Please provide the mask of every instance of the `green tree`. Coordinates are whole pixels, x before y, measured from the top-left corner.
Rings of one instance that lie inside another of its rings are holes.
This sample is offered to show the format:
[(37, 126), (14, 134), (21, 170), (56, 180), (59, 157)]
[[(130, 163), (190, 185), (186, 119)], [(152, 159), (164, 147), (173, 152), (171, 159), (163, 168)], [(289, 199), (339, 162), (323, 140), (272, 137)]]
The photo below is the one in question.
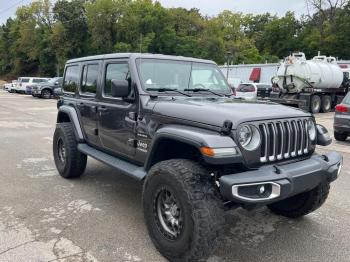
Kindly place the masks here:
[(126, 5), (131, 1), (125, 0), (97, 0), (95, 1), (87, 2), (86, 6), (86, 15), (88, 23), (88, 26), (91, 37), (91, 46), (94, 53), (106, 53), (113, 52), (114, 47), (117, 41), (118, 27), (118, 22), (124, 14)]
[(69, 1), (67, 0), (58, 0), (53, 7), (54, 18), (56, 22), (52, 29), (52, 33), (50, 37), (59, 69), (62, 70), (67, 59), (83, 56), (88, 54), (89, 44), (89, 38), (87, 22), (85, 11), (85, 0), (79, 0)]
[(302, 28), (300, 23), (295, 17), (294, 12), (287, 12), (283, 17), (279, 18), (275, 17), (271, 22), (267, 23), (264, 29), (263, 35), (261, 36), (262, 48), (261, 52), (264, 52), (269, 54), (273, 54), (279, 57), (284, 57), (288, 55), (291, 51), (300, 50), (301, 45), (300, 43), (299, 34)]

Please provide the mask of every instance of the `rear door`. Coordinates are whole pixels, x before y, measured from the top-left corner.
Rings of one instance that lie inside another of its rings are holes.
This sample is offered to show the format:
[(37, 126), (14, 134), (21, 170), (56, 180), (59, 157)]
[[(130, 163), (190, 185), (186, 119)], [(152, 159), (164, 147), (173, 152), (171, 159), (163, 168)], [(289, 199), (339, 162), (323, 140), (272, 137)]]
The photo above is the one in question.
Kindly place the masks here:
[(97, 119), (98, 121), (97, 112), (97, 104), (96, 95), (100, 80), (99, 76), (100, 64), (99, 62), (90, 62), (82, 65), (81, 79), (79, 91), (80, 98), (77, 105), (80, 115), (81, 123), (88, 143), (94, 145), (98, 145), (98, 136)]
[[(105, 150), (119, 156), (129, 157), (134, 155), (136, 151), (136, 144), (135, 136), (136, 120), (137, 116), (136, 112), (137, 106), (135, 102), (128, 102), (120, 98), (115, 98), (111, 96), (111, 80), (128, 80), (130, 84), (132, 82), (129, 69), (128, 60), (119, 59), (117, 60), (105, 60), (103, 67), (103, 75), (101, 101), (98, 108), (98, 115), (99, 119), (98, 124), (101, 147)], [(131, 87), (129, 96), (132, 97), (135, 95), (133, 90)]]

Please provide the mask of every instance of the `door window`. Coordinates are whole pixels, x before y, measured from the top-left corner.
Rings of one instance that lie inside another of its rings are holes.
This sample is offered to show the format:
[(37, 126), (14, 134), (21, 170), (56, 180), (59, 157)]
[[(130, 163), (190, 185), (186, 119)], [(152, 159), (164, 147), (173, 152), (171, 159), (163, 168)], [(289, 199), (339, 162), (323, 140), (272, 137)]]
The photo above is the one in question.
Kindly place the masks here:
[(98, 75), (99, 65), (97, 64), (92, 64), (90, 65), (86, 65), (83, 67), (83, 71), (81, 91), (84, 94), (91, 95), (95, 95), (96, 93), (97, 87)]
[(79, 66), (77, 65), (73, 65), (75, 66), (68, 66), (66, 69), (64, 81), (63, 88), (65, 92), (69, 92), (74, 93), (76, 90), (78, 86), (80, 77), (79, 76)]
[(47, 80), (46, 79), (42, 79), (34, 78), (32, 82), (35, 83), (47, 82)]
[(129, 68), (127, 63), (126, 62), (124, 63), (111, 63), (107, 65), (105, 77), (104, 92), (103, 92), (105, 97), (112, 97), (111, 94), (111, 84), (112, 80), (128, 80), (130, 79)]

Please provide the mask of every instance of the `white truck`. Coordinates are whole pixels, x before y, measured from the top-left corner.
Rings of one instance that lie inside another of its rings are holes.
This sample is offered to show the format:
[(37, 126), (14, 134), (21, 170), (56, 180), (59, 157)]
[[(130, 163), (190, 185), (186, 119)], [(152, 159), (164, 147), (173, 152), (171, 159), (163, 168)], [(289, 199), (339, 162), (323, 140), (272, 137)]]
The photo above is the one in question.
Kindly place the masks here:
[(40, 83), (46, 82), (51, 78), (33, 77), (19, 77), (16, 85), (13, 91), (17, 93), (27, 94), (31, 94), (31, 86)]
[(316, 56), (311, 60), (307, 60), (304, 53), (297, 52), (286, 58), (277, 71), (276, 75), (271, 79), (274, 87), (269, 99), (279, 103), (296, 106), (302, 109), (313, 113), (324, 112), (328, 112), (344, 98), (349, 89), (349, 69), (342, 69), (336, 62), (335, 57)]

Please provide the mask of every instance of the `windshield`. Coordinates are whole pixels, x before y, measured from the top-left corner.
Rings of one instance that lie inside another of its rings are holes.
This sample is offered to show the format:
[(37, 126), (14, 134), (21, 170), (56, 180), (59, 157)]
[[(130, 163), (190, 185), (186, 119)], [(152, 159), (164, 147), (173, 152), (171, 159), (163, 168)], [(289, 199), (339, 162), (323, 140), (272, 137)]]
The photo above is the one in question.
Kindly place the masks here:
[(183, 61), (152, 59), (138, 59), (137, 63), (139, 75), (144, 89), (158, 89), (162, 88), (171, 89), (175, 89), (181, 91), (185, 91), (188, 89), (207, 89), (219, 93), (226, 94), (230, 94), (230, 89), (225, 79), (220, 70), (216, 65), (212, 64), (199, 63)]

